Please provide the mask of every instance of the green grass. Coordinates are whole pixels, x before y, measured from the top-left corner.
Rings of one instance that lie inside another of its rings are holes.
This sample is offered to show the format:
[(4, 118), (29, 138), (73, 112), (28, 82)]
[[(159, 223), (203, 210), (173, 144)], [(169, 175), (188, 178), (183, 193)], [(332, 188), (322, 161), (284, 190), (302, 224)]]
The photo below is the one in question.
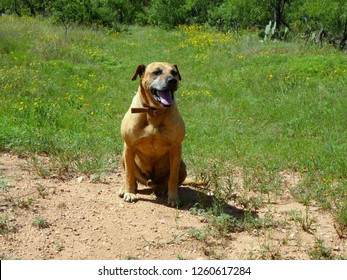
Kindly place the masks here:
[(65, 29), (43, 20), (7, 16), (0, 18), (0, 150), (23, 153), (50, 155), (52, 159), (51, 170), (41, 170), (46, 176), (53, 172), (60, 174), (75, 172), (97, 173), (119, 164), (118, 159), (122, 149), (122, 142), (119, 131), (120, 123), (138, 86), (138, 82), (132, 82), (131, 77), (137, 65), (154, 61), (168, 61), (178, 64), (183, 80), (177, 95), (177, 104), (188, 128), (182, 151), (190, 172), (198, 176), (204, 176), (217, 164), (218, 172), (212, 176), (221, 178), (230, 172), (230, 166), (242, 166), (248, 176), (248, 188), (260, 190), (265, 196), (279, 188), (278, 172), (287, 169), (298, 171), (304, 176), (303, 184), (292, 191), (301, 199), (305, 199), (308, 204), (315, 199), (323, 208), (333, 210), (345, 226), (347, 183), (347, 97), (346, 93), (347, 75), (347, 55), (330, 47), (319, 48), (296, 42), (271, 42), (261, 43), (257, 35), (249, 32), (221, 34), (213, 33), (198, 26), (184, 27), (169, 31), (148, 27), (129, 27), (121, 33), (113, 33), (103, 29), (96, 30), (71, 26), (65, 37)]

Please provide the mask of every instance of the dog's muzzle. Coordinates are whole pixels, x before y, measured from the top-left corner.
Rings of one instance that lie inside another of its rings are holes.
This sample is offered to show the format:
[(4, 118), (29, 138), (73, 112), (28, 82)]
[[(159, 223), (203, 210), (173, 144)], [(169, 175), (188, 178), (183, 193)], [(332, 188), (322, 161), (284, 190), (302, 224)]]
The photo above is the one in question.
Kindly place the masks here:
[(178, 84), (177, 80), (173, 77), (169, 77), (162, 83), (153, 83), (150, 88), (151, 94), (152, 92), (153, 97), (156, 101), (161, 103), (162, 106), (166, 107), (170, 107), (174, 102), (174, 93), (177, 89), (178, 88)]
[(151, 91), (153, 96), (155, 100), (159, 102), (165, 107), (170, 107), (174, 102), (174, 91), (172, 90), (162, 90), (152, 89)]

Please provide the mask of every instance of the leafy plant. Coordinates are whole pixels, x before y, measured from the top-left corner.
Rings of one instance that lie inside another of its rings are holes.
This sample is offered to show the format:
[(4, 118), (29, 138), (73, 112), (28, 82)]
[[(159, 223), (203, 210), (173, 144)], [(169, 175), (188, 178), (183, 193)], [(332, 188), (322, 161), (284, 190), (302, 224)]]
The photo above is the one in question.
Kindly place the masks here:
[(309, 208), (310, 207), (306, 206), (304, 215), (301, 211), (299, 212), (291, 212), (291, 218), (306, 232), (313, 234), (315, 230), (315, 226), (317, 223), (317, 219), (314, 217), (309, 216)]
[(341, 204), (337, 210), (337, 211), (335, 219), (336, 223), (335, 224), (335, 228), (339, 236), (342, 238), (347, 236), (347, 203), (345, 202)]
[(18, 198), (16, 199), (15, 200), (15, 205), (20, 208), (28, 209), (33, 203), (34, 200), (31, 198), (26, 198), (28, 199), (22, 198)]
[(5, 182), (2, 180), (0, 180), (0, 190), (7, 191), (9, 189)]
[(32, 223), (32, 226), (37, 227), (39, 229), (44, 229), (50, 227), (51, 225), (46, 219), (40, 216), (39, 216), (35, 218)]
[(332, 248), (324, 246), (324, 241), (320, 239), (317, 239), (314, 246), (308, 251), (308, 253), (311, 259), (316, 260), (331, 260), (335, 259), (335, 255), (332, 252)]
[(190, 228), (188, 232), (188, 236), (196, 239), (200, 241), (202, 241), (206, 240), (207, 235), (206, 228), (200, 229), (194, 228)]
[(58, 240), (55, 242), (56, 250), (59, 252), (63, 251), (65, 247), (63, 243), (60, 241)]
[(1, 235), (5, 235), (15, 231), (16, 225), (10, 221), (9, 216), (7, 215), (2, 215), (4, 216), (0, 217), (0, 233)]

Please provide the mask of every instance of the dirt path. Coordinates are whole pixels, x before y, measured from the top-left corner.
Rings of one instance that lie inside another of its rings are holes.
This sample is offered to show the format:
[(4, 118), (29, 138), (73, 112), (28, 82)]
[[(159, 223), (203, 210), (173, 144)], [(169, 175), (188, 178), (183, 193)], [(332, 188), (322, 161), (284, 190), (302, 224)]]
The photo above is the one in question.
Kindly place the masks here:
[[(324, 240), (324, 245), (330, 248), (335, 256), (347, 256), (347, 241), (338, 238), (330, 215), (311, 207), (310, 213), (316, 220), (314, 234), (304, 231), (298, 223), (290, 218), (291, 210), (304, 212), (306, 207), (294, 201), (288, 193), (284, 193), (277, 202), (268, 205), (256, 213), (260, 218), (271, 217), (274, 226), (231, 233), (222, 235), (206, 230), (209, 223), (208, 218), (194, 214), (188, 210), (196, 201), (200, 191), (190, 187), (181, 187), (180, 192), (185, 202), (183, 208), (177, 209), (167, 207), (164, 199), (157, 199), (148, 188), (140, 188), (138, 203), (126, 203), (115, 194), (123, 179), (122, 170), (118, 170), (95, 183), (84, 175), (64, 181), (53, 178), (46, 179), (39, 176), (29, 167), (27, 160), (8, 154), (0, 154), (0, 214), (1, 220), (0, 259), (216, 259), (310, 259), (308, 251), (316, 249), (316, 238)], [(244, 211), (231, 203), (226, 207), (227, 213), (236, 217)], [(287, 186), (296, 182), (292, 176), (284, 174), (283, 179)]]

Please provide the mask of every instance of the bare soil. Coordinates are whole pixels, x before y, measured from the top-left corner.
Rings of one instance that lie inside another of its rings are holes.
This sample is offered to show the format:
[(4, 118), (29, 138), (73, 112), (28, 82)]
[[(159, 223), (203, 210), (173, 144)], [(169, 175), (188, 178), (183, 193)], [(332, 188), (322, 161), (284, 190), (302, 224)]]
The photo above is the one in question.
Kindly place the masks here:
[[(126, 203), (115, 194), (123, 180), (123, 170), (117, 168), (111, 173), (101, 178), (92, 178), (85, 175), (79, 175), (65, 180), (52, 177), (44, 178), (37, 173), (26, 159), (11, 154), (1, 153), (0, 158), (0, 183), (3, 182), (0, 194), (0, 218), (2, 216), (0, 242), (0, 259), (67, 259), (71, 260), (100, 259), (310, 259), (309, 251), (318, 250), (316, 240), (320, 238), (336, 257), (347, 256), (347, 248), (346, 239), (340, 239), (336, 231), (331, 213), (319, 211), (316, 207), (310, 207), (306, 213), (306, 207), (294, 200), (290, 193), (289, 189), (300, 181), (299, 175), (293, 172), (282, 172), (282, 181), (285, 191), (275, 200), (253, 214), (260, 218), (269, 217), (274, 226), (239, 231), (222, 235), (212, 233), (201, 240), (195, 235), (191, 234), (193, 230), (202, 231), (208, 224), (208, 218), (192, 213), (189, 209), (197, 201), (198, 196), (202, 194), (201, 190), (189, 186), (180, 188), (180, 195), (184, 202), (183, 206), (178, 209), (167, 207), (165, 198), (158, 198), (146, 187), (139, 187), (139, 200), (135, 203)], [(304, 230), (301, 224), (291, 218), (290, 212), (308, 214), (309, 219), (315, 221), (312, 230)], [(241, 217), (244, 213), (242, 206), (234, 205), (232, 201), (225, 205), (226, 213), (235, 217)], [(50, 224), (40, 227), (33, 225), (33, 221), (37, 221), (38, 216)]]

